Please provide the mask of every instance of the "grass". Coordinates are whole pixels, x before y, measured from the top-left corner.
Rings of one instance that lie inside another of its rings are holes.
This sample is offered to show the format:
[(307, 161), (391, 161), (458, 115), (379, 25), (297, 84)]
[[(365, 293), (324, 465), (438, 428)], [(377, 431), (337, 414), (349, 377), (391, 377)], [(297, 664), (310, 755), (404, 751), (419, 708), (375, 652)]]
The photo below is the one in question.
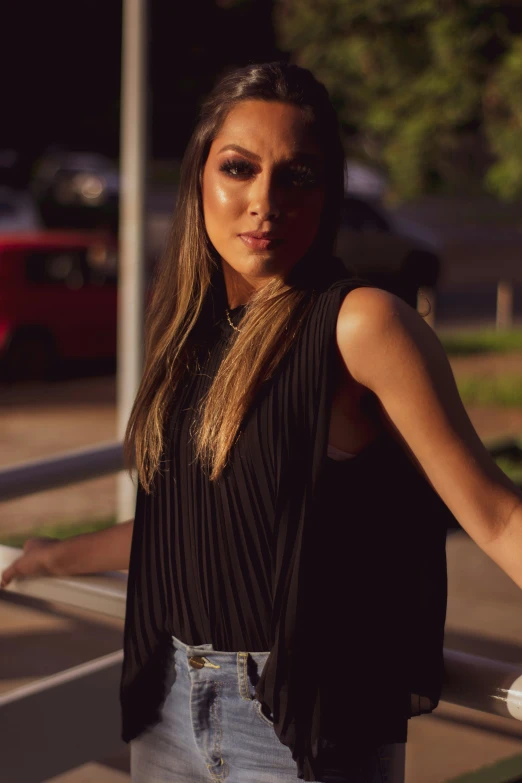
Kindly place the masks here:
[(21, 533), (0, 535), (0, 544), (8, 546), (18, 547), (22, 547), (27, 538), (39, 536), (47, 536), (59, 539), (65, 539), (79, 534), (95, 532), (108, 527), (115, 523), (115, 517), (107, 517), (85, 521), (44, 525)]
[(475, 375), (461, 378), (457, 380), (457, 384), (461, 398), (465, 405), (474, 405), (491, 406), (507, 408), (522, 407), (522, 371), (520, 375)]
[(522, 488), (522, 461), (517, 461), (504, 457), (498, 457), (495, 461), (501, 469), (510, 479), (513, 483)]
[(482, 329), (470, 332), (458, 332), (438, 335), (448, 356), (466, 356), (489, 353), (505, 353), (513, 351), (522, 351), (522, 329), (517, 329), (506, 331), (498, 331), (491, 329)]
[[(475, 405), (492, 406), (505, 408), (516, 407), (522, 407), (522, 356), (520, 363), (521, 370), (520, 374), (499, 374), (495, 375), (485, 374), (472, 374), (458, 377), (457, 382), (461, 398), (466, 405)], [(460, 357), (484, 354), (497, 354), (522, 351), (522, 330), (498, 331), (491, 329), (483, 329), (475, 331), (448, 333), (439, 335), (442, 344), (449, 357)]]
[(517, 755), (486, 766), (479, 770), (459, 776), (446, 781), (446, 783), (520, 783), (522, 780), (522, 755)]

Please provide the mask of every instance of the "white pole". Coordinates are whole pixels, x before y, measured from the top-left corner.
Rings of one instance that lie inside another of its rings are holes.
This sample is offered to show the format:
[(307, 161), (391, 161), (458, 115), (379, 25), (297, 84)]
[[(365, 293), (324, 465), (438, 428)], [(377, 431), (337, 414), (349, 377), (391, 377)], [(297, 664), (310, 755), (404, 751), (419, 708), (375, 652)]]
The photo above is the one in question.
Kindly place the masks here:
[[(120, 130), (120, 160), (121, 186), (120, 201), (117, 378), (117, 428), (118, 440), (123, 438), (140, 379), (142, 367), (144, 288), (145, 226), (144, 222), (147, 143), (146, 135), (147, 127), (147, 0), (123, 0), (122, 62)], [(134, 516), (135, 488), (126, 472), (118, 474), (117, 520), (124, 521)]]

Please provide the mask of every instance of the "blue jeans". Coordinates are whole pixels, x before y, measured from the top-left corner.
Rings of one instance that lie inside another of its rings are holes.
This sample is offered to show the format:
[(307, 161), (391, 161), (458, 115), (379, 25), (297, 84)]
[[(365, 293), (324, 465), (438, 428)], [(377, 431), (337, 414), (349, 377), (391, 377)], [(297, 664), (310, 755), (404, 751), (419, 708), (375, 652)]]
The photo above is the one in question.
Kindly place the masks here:
[[(289, 748), (281, 743), (274, 731), (270, 718), (263, 713), (260, 702), (254, 696), (254, 686), (268, 657), (268, 652), (236, 652), (214, 651), (211, 644), (188, 646), (173, 637), (174, 651), (170, 679), (172, 685), (165, 702), (160, 723), (144, 732), (131, 742), (131, 780), (136, 783), (297, 783), (297, 768)], [(367, 758), (357, 764), (349, 778), (333, 777), (326, 783), (378, 783), (402, 783), (404, 775), (404, 744), (381, 746)]]

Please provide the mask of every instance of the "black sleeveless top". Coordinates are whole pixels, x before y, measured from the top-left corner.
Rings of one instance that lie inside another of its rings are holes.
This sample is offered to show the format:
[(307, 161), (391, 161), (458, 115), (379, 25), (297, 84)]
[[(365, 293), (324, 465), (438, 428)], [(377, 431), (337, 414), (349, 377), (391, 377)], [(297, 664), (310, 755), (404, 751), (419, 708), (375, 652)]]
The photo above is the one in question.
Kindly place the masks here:
[[(121, 695), (124, 739), (128, 742), (160, 718), (173, 635), (188, 644), (212, 643), (216, 650), (271, 651), (255, 692), (273, 718), (276, 736), (291, 749), (298, 777), (307, 781), (322, 780), (327, 771), (343, 773), (344, 759), (353, 758), (384, 742), (405, 742), (408, 717), (431, 710), (438, 704), (442, 682), (442, 649), (446, 604), (445, 536), (448, 510), (392, 437), (385, 433), (353, 459), (337, 463), (326, 456), (330, 413), (336, 370), (335, 326), (342, 299), (358, 283), (340, 278), (316, 291), (314, 302), (295, 341), (270, 380), (264, 383), (247, 415), (225, 471), (216, 482), (210, 482), (194, 458), (190, 429), (193, 413), (218, 369), (232, 331), (223, 312), (198, 348), (196, 369), (185, 377), (170, 412), (164, 457), (150, 496), (139, 487), (129, 572)], [(232, 320), (239, 324), (243, 307), (232, 310)]]

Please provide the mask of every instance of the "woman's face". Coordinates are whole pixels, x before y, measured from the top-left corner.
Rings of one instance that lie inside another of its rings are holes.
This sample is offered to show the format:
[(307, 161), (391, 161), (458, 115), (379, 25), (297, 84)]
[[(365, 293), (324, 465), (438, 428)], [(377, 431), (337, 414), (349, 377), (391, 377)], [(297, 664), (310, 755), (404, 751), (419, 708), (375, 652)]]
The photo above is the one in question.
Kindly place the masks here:
[[(230, 111), (211, 146), (203, 174), (203, 206), (206, 229), (211, 242), (221, 258), (230, 299), (245, 299), (245, 293), (261, 286), (274, 276), (285, 276), (310, 247), (318, 231), (324, 200), (324, 171), (322, 151), (300, 108), (284, 103), (249, 100), (240, 103)], [(231, 307), (242, 302), (230, 301)]]

